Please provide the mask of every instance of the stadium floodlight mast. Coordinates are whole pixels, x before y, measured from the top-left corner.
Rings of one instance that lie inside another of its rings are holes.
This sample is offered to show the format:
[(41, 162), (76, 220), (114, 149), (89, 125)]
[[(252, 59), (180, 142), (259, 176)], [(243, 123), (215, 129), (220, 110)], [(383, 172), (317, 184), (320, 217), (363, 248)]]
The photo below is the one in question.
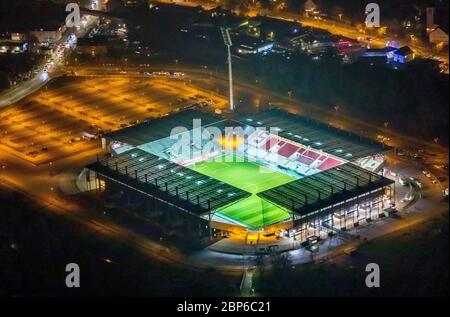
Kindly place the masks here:
[(227, 47), (228, 53), (228, 61), (229, 81), (229, 96), (230, 110), (233, 111), (235, 107), (234, 103), (233, 84), (232, 62), (231, 47), (233, 46), (229, 31), (229, 28), (223, 27), (222, 26), (221, 31), (223, 37), (224, 43)]

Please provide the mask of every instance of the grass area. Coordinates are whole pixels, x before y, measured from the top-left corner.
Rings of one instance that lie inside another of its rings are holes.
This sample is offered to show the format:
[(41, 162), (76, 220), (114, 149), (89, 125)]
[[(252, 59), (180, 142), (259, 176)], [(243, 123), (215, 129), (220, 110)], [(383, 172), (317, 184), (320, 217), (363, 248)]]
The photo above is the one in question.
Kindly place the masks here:
[(225, 156), (211, 161), (205, 161), (190, 167), (191, 169), (251, 193), (253, 194), (248, 198), (226, 207), (217, 212), (226, 218), (244, 225), (252, 229), (256, 229), (270, 225), (287, 219), (290, 217), (288, 212), (269, 202), (260, 198), (255, 194), (293, 181), (296, 178), (260, 165), (253, 162), (243, 162), (234, 156)]

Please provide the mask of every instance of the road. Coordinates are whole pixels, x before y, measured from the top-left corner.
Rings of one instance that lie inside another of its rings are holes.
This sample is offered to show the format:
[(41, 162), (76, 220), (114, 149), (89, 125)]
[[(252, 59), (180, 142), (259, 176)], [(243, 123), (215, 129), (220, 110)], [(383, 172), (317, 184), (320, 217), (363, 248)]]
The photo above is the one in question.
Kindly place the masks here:
[[(291, 21), (300, 21), (303, 26), (311, 27), (325, 30), (333, 34), (342, 36), (353, 39), (363, 39), (368, 36), (359, 31), (353, 26), (334, 21), (309, 18), (299, 14), (285, 13), (278, 13), (274, 15), (270, 12), (256, 12), (252, 14), (263, 14), (276, 18), (280, 18)], [(410, 46), (418, 57), (429, 58), (438, 60), (442, 62), (448, 63), (449, 58), (448, 55), (448, 51), (436, 52), (425, 46), (418, 43), (418, 40), (413, 41), (409, 40), (393, 38), (388, 36), (378, 36), (369, 41), (363, 40), (373, 48), (381, 48), (385, 47), (387, 42), (398, 42), (399, 47), (406, 46)]]
[[(61, 159), (50, 164), (36, 166), (23, 160), (18, 160), (16, 156), (4, 151), (0, 152), (0, 179), (4, 185), (25, 193), (37, 201), (52, 206), (53, 212), (83, 223), (92, 231), (114, 237), (139, 250), (153, 259), (178, 265), (189, 265), (195, 268), (203, 268), (209, 264), (214, 263), (226, 272), (233, 272), (242, 270), (242, 257), (219, 255), (205, 251), (199, 257), (185, 258), (178, 250), (168, 249), (162, 245), (105, 218), (101, 218), (89, 211), (84, 210), (75, 203), (58, 192), (62, 181), (70, 184), (82, 168), (93, 160), (100, 150), (99, 146), (89, 151), (81, 152)], [(448, 158), (448, 149), (432, 142), (426, 142), (369, 125), (363, 122), (307, 104), (295, 101), (285, 96), (278, 96), (259, 87), (254, 87), (244, 83), (236, 82), (236, 88), (237, 94), (243, 93), (257, 96), (270, 96), (284, 109), (323, 119), (336, 125), (355, 131), (366, 131), (366, 135), (372, 136), (381, 133), (391, 136), (390, 144), (399, 147), (415, 143), (422, 145), (428, 151), (433, 151), (443, 157)], [(226, 94), (227, 81), (226, 76), (204, 68), (195, 68), (184, 66), (169, 66), (159, 65), (150, 67), (130, 67), (118, 70), (114, 67), (99, 66), (95, 67), (78, 67), (76, 72), (86, 77), (112, 76), (118, 78), (134, 78), (139, 81), (146, 77), (143, 73), (150, 70), (174, 70), (186, 72), (187, 80), (202, 85), (202, 89), (213, 91), (217, 89), (219, 94)], [(430, 198), (420, 201), (416, 208), (420, 208), (426, 212), (417, 213), (417, 221), (412, 218), (406, 222), (390, 224), (382, 227), (377, 226), (370, 238), (375, 238), (393, 231), (402, 229), (406, 226), (414, 226), (446, 208), (440, 205), (440, 194), (438, 188), (430, 186)], [(392, 164), (411, 166), (411, 161), (401, 157), (391, 156)], [(408, 175), (419, 177), (422, 166), (417, 165)], [(303, 261), (304, 257), (298, 256), (298, 261)], [(331, 255), (324, 252), (324, 258)], [(342, 253), (342, 250), (332, 252)]]
[[(0, 186), (5, 186), (21, 192), (32, 198), (38, 203), (48, 205), (51, 212), (55, 215), (62, 216), (82, 224), (89, 230), (97, 234), (115, 238), (146, 255), (151, 259), (196, 270), (212, 265), (226, 273), (234, 274), (243, 270), (243, 256), (219, 254), (205, 250), (191, 257), (187, 257), (177, 250), (163, 245), (129, 229), (91, 210), (87, 211), (75, 202), (61, 193), (59, 188), (74, 186), (74, 179), (85, 165), (91, 163), (100, 150), (99, 144), (86, 151), (80, 151), (47, 164), (36, 165), (24, 160), (20, 160), (16, 154), (0, 150)], [(393, 155), (389, 156), (389, 166), (405, 175), (417, 177), (427, 184), (427, 188), (424, 192), (426, 199), (421, 199), (408, 210), (401, 214), (401, 220), (390, 219), (367, 228), (358, 229), (358, 234), (371, 240), (396, 231), (414, 227), (448, 210), (448, 204), (442, 204), (440, 187), (433, 184), (420, 173), (423, 168), (431, 169), (436, 175), (448, 176), (447, 171), (433, 167), (437, 163), (448, 163), (448, 147), (429, 141), (425, 141), (345, 116), (338, 112), (327, 111), (317, 106), (294, 100), (286, 96), (278, 95), (264, 89), (236, 81), (236, 94), (252, 95), (254, 100), (269, 96), (272, 102), (281, 108), (327, 122), (335, 126), (354, 131), (375, 138), (381, 134), (390, 138), (387, 143), (398, 148), (406, 148), (413, 144), (433, 154), (425, 157), (421, 162)], [(100, 66), (92, 67), (76, 67), (79, 76), (88, 77), (120, 79), (126, 78), (140, 80), (147, 77), (142, 72), (156, 70), (175, 70), (187, 73), (187, 81), (193, 81), (198, 87), (198, 91), (213, 91), (217, 96), (226, 100), (227, 84), (227, 77), (209, 69), (179, 65), (154, 65), (150, 67), (129, 67), (119, 70), (115, 67)], [(0, 107), (23, 98), (39, 89), (44, 83), (35, 80), (21, 85), (20, 89), (0, 96)], [(316, 261), (342, 255), (345, 246), (337, 245), (330, 249), (324, 248), (315, 257)], [(290, 252), (294, 263), (304, 263), (308, 258), (308, 254), (302, 249)], [(52, 73), (53, 77), (74, 69), (60, 69), (61, 73)], [(252, 260), (244, 258), (244, 265), (250, 265)], [(447, 180), (442, 186), (448, 186)], [(353, 243), (358, 246), (359, 241)]]
[[(383, 126), (378, 126), (350, 117), (343, 113), (327, 110), (308, 103), (296, 101), (286, 96), (278, 95), (264, 89), (236, 81), (236, 95), (252, 95), (254, 100), (259, 100), (262, 98), (268, 98), (275, 105), (292, 112), (308, 116), (328, 123), (336, 127), (356, 132), (375, 139), (381, 135), (388, 139), (387, 144), (396, 148), (403, 149), (411, 148), (411, 145), (423, 151), (422, 160), (417, 162), (424, 168), (433, 172), (438, 177), (447, 177), (448, 171), (435, 166), (448, 164), (448, 147), (431, 141), (422, 140), (408, 135), (403, 135)], [(79, 76), (96, 77), (106, 76), (136, 78), (147, 78), (143, 73), (153, 71), (168, 70), (166, 71), (175, 70), (186, 72), (189, 81), (195, 81), (197, 85), (204, 85), (203, 93), (206, 91), (215, 91), (217, 95), (222, 95), (222, 99), (225, 100), (227, 91), (227, 80), (226, 76), (211, 70), (206, 69), (202, 67), (194, 67), (179, 65), (175, 66), (171, 65), (153, 65), (150, 67), (134, 67), (120, 68), (112, 66), (78, 67), (77, 72)], [(398, 159), (408, 160), (408, 158), (400, 157)], [(69, 67), (67, 70), (71, 71), (74, 67)], [(442, 187), (449, 186), (446, 182)]]
[(76, 30), (68, 28), (59, 41), (55, 44), (56, 50), (59, 49), (64, 52), (60, 55), (53, 53), (49, 60), (45, 60), (42, 64), (38, 66), (39, 71), (34, 76), (27, 80), (10, 89), (8, 89), (0, 93), (0, 109), (17, 102), (29, 95), (37, 91), (41, 88), (46, 85), (51, 78), (58, 78), (61, 74), (60, 67), (64, 62), (69, 49), (65, 47), (73, 33), (78, 38), (85, 36), (93, 26), (97, 19), (98, 18), (87, 16), (86, 18), (87, 22), (86, 26)]
[[(402, 149), (408, 149), (412, 147), (423, 150), (422, 159), (419, 163), (426, 168), (431, 170), (439, 176), (446, 176), (447, 171), (442, 169), (438, 169), (433, 165), (445, 165), (448, 161), (448, 146), (437, 143), (432, 140), (423, 140), (413, 136), (404, 134), (394, 131), (388, 127), (375, 125), (371, 123), (351, 117), (344, 113), (337, 111), (325, 109), (315, 105), (301, 101), (296, 100), (287, 96), (275, 93), (258, 86), (252, 85), (235, 80), (235, 86), (237, 98), (241, 95), (252, 95), (251, 101), (254, 104), (246, 105), (246, 107), (257, 109), (257, 100), (266, 99), (275, 106), (282, 108), (291, 112), (307, 116), (345, 130), (353, 131), (376, 140), (381, 134), (385, 139), (386, 144), (395, 148)], [(141, 75), (143, 72), (164, 70), (171, 71), (180, 71), (186, 73), (188, 78), (195, 81), (203, 83), (205, 89), (216, 92), (226, 99), (228, 81), (226, 75), (203, 67), (194, 67), (186, 65), (152, 65), (149, 67), (131, 67), (121, 68), (121, 70), (125, 70), (127, 74), (121, 76), (138, 77), (146, 77)], [(118, 68), (113, 66), (97, 66), (93, 67), (84, 67), (77, 70), (79, 74), (85, 76), (112, 75), (120, 75)], [(398, 159), (409, 160), (405, 157), (398, 157)]]
[[(274, 12), (262, 9), (251, 9), (247, 16), (267, 15), (265, 16), (291, 21), (298, 21), (304, 26), (316, 28), (325, 30), (333, 34), (342, 36), (356, 40), (361, 38), (368, 37), (364, 33), (359, 31), (356, 27), (336, 21), (324, 19), (319, 19), (309, 18), (300, 13), (280, 12), (281, 11)], [(378, 36), (369, 42), (370, 46), (374, 48), (380, 48), (384, 47), (388, 41), (393, 42), (393, 41), (398, 42), (399, 46), (403, 46), (406, 45), (411, 47), (417, 56), (435, 59), (448, 64), (449, 60), (448, 49), (437, 53), (430, 48), (422, 44), (417, 40), (392, 38), (388, 36)], [(200, 0), (195, 1), (191, 0), (187, 1), (181, 0), (162, 0), (159, 2), (170, 3), (174, 3), (183, 6), (196, 6), (200, 5), (207, 9), (213, 9), (217, 4), (207, 2)]]
[[(441, 192), (438, 187), (432, 184), (431, 181), (421, 176), (420, 170), (404, 162), (389, 162), (389, 165), (392, 170), (407, 176), (417, 177), (426, 184), (424, 189), (417, 194), (427, 199), (419, 199), (412, 205), (401, 204), (402, 207), (396, 217), (392, 217), (384, 218), (365, 226), (354, 228), (345, 233), (346, 238), (341, 238), (339, 234), (332, 239), (328, 239), (321, 244), (318, 252), (313, 255), (304, 248), (287, 251), (291, 259), (292, 265), (298, 265), (307, 263), (311, 261), (317, 262), (328, 261), (333, 261), (338, 258), (347, 256), (346, 251), (350, 249), (356, 249), (363, 243), (381, 238), (391, 234), (408, 231), (411, 232), (416, 228), (443, 214), (448, 213), (448, 203), (442, 200)], [(256, 258), (255, 256), (245, 256), (220, 253), (206, 249), (193, 255), (191, 261), (197, 263), (208, 264), (215, 267), (224, 267), (237, 270), (241, 267), (246, 268), (254, 266)], [(267, 255), (263, 257), (266, 268), (270, 266), (271, 257)], [(346, 237), (355, 237), (352, 241)], [(401, 186), (398, 182), (397, 176), (397, 186)], [(399, 195), (399, 201), (403, 196)], [(294, 243), (292, 240), (287, 243)]]
[(66, 199), (59, 191), (59, 186), (61, 182), (73, 182), (73, 178), (61, 179), (58, 175), (61, 171), (64, 175), (77, 174), (80, 166), (92, 162), (92, 158), (99, 152), (96, 150), (76, 155), (53, 164), (52, 166), (43, 166), (37, 167), (20, 160), (9, 154), (4, 152), (0, 152), (0, 160), (3, 164), (7, 164), (5, 168), (0, 169), (0, 187), (5, 186), (11, 189), (22, 193), (34, 200), (37, 204), (46, 205), (53, 215), (69, 218), (70, 220), (78, 222), (84, 225), (87, 229), (100, 235), (117, 239), (147, 255), (152, 259), (162, 262), (185, 267), (186, 264), (182, 255), (176, 249), (169, 249), (164, 246), (109, 220), (107, 217), (100, 216), (100, 212), (96, 213), (94, 210), (87, 211), (80, 207), (77, 203), (70, 199)]
[(190, 83), (191, 79), (175, 78), (168, 80), (166, 78), (145, 76), (136, 77), (130, 76), (126, 77), (116, 73), (116, 75), (95, 75), (79, 77), (67, 77), (56, 80), (37, 93), (32, 95), (9, 107), (0, 111), (0, 148), (36, 165), (48, 164), (80, 152), (87, 151), (98, 146), (97, 142), (91, 142), (101, 134), (116, 130), (166, 114), (175, 109), (184, 109), (200, 103), (214, 103), (215, 109), (224, 109), (227, 105), (227, 99), (215, 93), (198, 87)]
[[(60, 179), (56, 176), (60, 173), (76, 176), (81, 168), (90, 162), (98, 152), (100, 147), (62, 159), (55, 162), (51, 165), (33, 166), (24, 161), (18, 160), (16, 156), (3, 152), (0, 156), (0, 162), (3, 166), (0, 177), (6, 185), (27, 193), (39, 201), (48, 203), (54, 206), (55, 212), (62, 212), (84, 223), (90, 228), (106, 234), (114, 235), (119, 239), (125, 239), (130, 245), (134, 245), (150, 256), (155, 252), (155, 258), (161, 258), (160, 252), (164, 247), (141, 236), (137, 236), (118, 225), (95, 217), (84, 211), (80, 210), (58, 193)], [(186, 71), (190, 80), (197, 81), (203, 80), (206, 85), (223, 86), (226, 92), (226, 78), (208, 71), (203, 68), (193, 69), (177, 67), (178, 70)], [(314, 108), (308, 109), (309, 105), (298, 104), (291, 100), (279, 103), (287, 109), (299, 111), (323, 117), (323, 110)], [(111, 75), (116, 69), (109, 67), (98, 67), (90, 68), (86, 67), (77, 69), (84, 76), (98, 76), (97, 73), (107, 73)], [(440, 193), (437, 187), (430, 186), (434, 202), (427, 205), (426, 201), (422, 201), (418, 208), (428, 209), (441, 212), (442, 208), (435, 205)], [(334, 114), (326, 114), (326, 117), (348, 127), (359, 127), (359, 123), (352, 121), (349, 117), (339, 118)], [(269, 94), (269, 92), (237, 82), (237, 91), (243, 91), (255, 94)], [(234, 263), (239, 257), (227, 256), (228, 261), (224, 261), (223, 265), (227, 270), (232, 269), (241, 270), (241, 259), (238, 264)], [(411, 136), (391, 135), (393, 143), (399, 146), (411, 143)], [(413, 165), (410, 160), (401, 157), (391, 156), (391, 165)], [(399, 224), (382, 227), (378, 227), (374, 232), (378, 235), (383, 232), (387, 233), (400, 228)], [(435, 151), (441, 151), (445, 154), (449, 152), (440, 146), (432, 143), (428, 144), (418, 140), (413, 140)], [(119, 76), (136, 77), (144, 70), (140, 68), (126, 68), (127, 75), (121, 74)], [(417, 164), (412, 171), (407, 174), (412, 176), (419, 177), (422, 166)], [(176, 262), (183, 261), (180, 254), (174, 255), (168, 253), (163, 258), (170, 255), (171, 259)], [(222, 259), (222, 256), (206, 252), (202, 255), (212, 259)], [(379, 133), (378, 127), (374, 127), (373, 135)], [(191, 259), (197, 266), (200, 262), (209, 263), (204, 261), (197, 262), (195, 258)], [(369, 129), (365, 123), (364, 129)], [(65, 182), (72, 182), (68, 178)], [(162, 66), (156, 67), (159, 71)]]
[[(418, 162), (425, 168), (432, 171), (438, 177), (447, 175), (448, 171), (435, 166), (448, 164), (448, 147), (437, 143), (433, 141), (422, 140), (412, 136), (399, 133), (383, 126), (378, 126), (350, 117), (343, 113), (335, 111), (331, 111), (305, 102), (300, 102), (283, 95), (276, 94), (259, 87), (236, 81), (236, 94), (247, 95), (249, 94), (253, 96), (252, 100), (261, 100), (261, 98), (269, 99), (274, 105), (292, 112), (308, 116), (330, 124), (336, 127), (346, 130), (350, 130), (375, 139), (381, 135), (386, 138), (386, 144), (399, 149), (409, 149), (413, 144), (415, 148), (423, 151), (422, 160)], [(215, 71), (210, 70), (203, 67), (195, 67), (179, 65), (153, 65), (150, 67), (132, 67), (120, 68), (112, 66), (78, 67), (77, 72), (79, 76), (94, 76), (92, 77), (110, 76), (136, 78), (147, 78), (143, 73), (153, 71), (168, 70), (166, 71), (175, 70), (184, 72), (188, 75), (188, 80), (195, 81), (197, 86), (204, 84), (203, 93), (210, 91), (214, 92), (219, 98), (221, 94), (223, 100), (225, 100), (227, 91), (227, 77)], [(70, 67), (66, 69), (71, 72), (74, 67)], [(248, 106), (253, 107), (257, 107), (256, 103)], [(122, 74), (125, 70), (126, 74)]]

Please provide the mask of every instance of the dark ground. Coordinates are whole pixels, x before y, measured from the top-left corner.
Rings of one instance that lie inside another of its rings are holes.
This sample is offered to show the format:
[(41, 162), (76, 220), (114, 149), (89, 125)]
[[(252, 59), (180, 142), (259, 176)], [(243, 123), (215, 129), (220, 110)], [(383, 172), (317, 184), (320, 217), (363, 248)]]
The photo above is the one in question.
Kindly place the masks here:
[[(37, 206), (36, 203), (19, 194), (1, 189), (0, 197), (0, 296), (143, 296), (228, 296), (236, 294), (240, 278), (226, 277), (212, 269), (200, 272), (163, 265), (156, 263), (113, 239), (101, 238), (100, 234), (93, 233), (75, 222), (47, 213), (45, 207)], [(78, 263), (81, 271), (81, 288), (77, 289), (65, 287), (65, 266), (71, 262)], [(110, 259), (113, 263), (107, 263), (104, 259)]]
[[(293, 268), (289, 263), (285, 263), (272, 270), (259, 271), (255, 279), (257, 293), (263, 296), (396, 296), (449, 296), (449, 219), (447, 214), (441, 218), (433, 220), (414, 230), (403, 231), (368, 243), (360, 247), (353, 256), (347, 255), (330, 263)], [(367, 274), (364, 269), (368, 263), (377, 263), (380, 267), (380, 274), (381, 288), (366, 288), (365, 281)]]

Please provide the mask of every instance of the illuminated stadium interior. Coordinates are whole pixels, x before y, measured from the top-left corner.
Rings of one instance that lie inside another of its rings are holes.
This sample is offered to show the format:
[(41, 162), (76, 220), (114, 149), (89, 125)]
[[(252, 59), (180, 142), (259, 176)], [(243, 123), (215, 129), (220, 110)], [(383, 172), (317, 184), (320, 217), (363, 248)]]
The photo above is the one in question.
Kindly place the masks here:
[(224, 120), (205, 127), (200, 127), (174, 134), (168, 137), (137, 146), (141, 150), (183, 166), (249, 193), (251, 196), (216, 210), (214, 214), (214, 220), (228, 222), (254, 229), (263, 228), (290, 219), (290, 211), (256, 195), (264, 191), (343, 164), (346, 160), (281, 137), (277, 135), (280, 129), (275, 127), (257, 128), (250, 125), (231, 120)]
[[(109, 136), (112, 155), (89, 167), (111, 179), (124, 176), (152, 187), (152, 192), (160, 190), (160, 196), (184, 210), (210, 220), (244, 227), (250, 230), (257, 230), (288, 221), (295, 220), (302, 215), (294, 213), (297, 205), (311, 206), (307, 201), (313, 202), (318, 191), (324, 191), (322, 198), (327, 198), (331, 204), (339, 191), (349, 189), (337, 187), (329, 192), (326, 184), (333, 181), (334, 175), (342, 177), (344, 167), (349, 174), (347, 183), (357, 188), (362, 184), (370, 185), (377, 180), (376, 176), (352, 163), (364, 158), (386, 151), (381, 144), (336, 130), (327, 126), (277, 110), (259, 113), (241, 120), (220, 118), (193, 110), (189, 110), (116, 132)], [(279, 190), (284, 190), (283, 196), (292, 195), (288, 202), (275, 198)], [(293, 189), (288, 189), (304, 179), (299, 193), (293, 193)], [(314, 179), (319, 189), (308, 183), (317, 174), (319, 178)], [(359, 184), (353, 183), (355, 176)], [(356, 166), (354, 170), (346, 166)]]

